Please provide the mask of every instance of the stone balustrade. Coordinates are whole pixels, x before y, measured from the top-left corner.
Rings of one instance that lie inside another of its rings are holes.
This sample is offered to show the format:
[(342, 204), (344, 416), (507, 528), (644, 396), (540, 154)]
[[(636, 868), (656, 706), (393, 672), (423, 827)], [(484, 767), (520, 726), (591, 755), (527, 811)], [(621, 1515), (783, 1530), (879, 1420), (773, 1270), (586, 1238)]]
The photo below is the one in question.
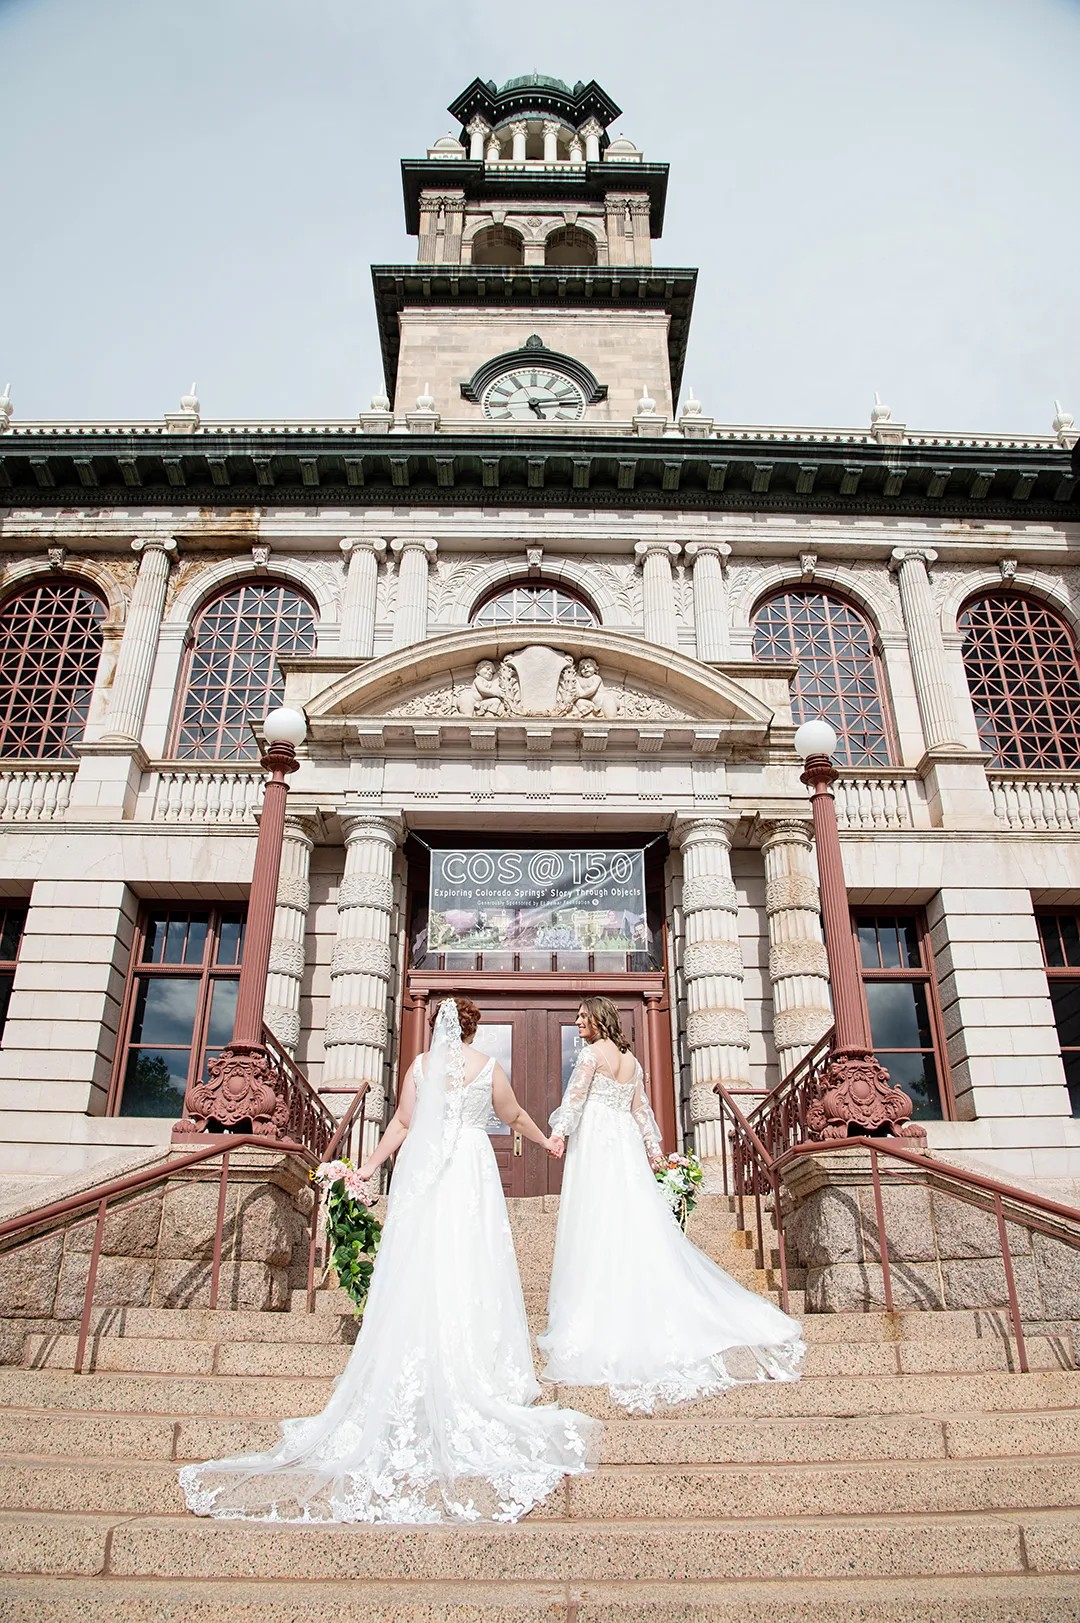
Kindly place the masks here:
[(140, 808), (154, 822), (176, 823), (201, 822), (254, 824), (254, 815), (261, 801), (263, 774), (258, 764), (246, 764), (236, 767), (222, 766), (160, 768), (152, 772), (148, 807)]
[(1006, 828), (1027, 831), (1074, 831), (1080, 829), (1080, 774), (1029, 774), (991, 771), (988, 776), (996, 819)]
[(69, 803), (77, 764), (63, 765), (48, 764), (8, 767), (0, 770), (0, 821), (26, 821), (49, 820), (63, 815)]
[(871, 830), (926, 829), (930, 827), (929, 813), (922, 782), (917, 775), (893, 771), (876, 772), (855, 770), (843, 771), (833, 788), (839, 829), (848, 831)]

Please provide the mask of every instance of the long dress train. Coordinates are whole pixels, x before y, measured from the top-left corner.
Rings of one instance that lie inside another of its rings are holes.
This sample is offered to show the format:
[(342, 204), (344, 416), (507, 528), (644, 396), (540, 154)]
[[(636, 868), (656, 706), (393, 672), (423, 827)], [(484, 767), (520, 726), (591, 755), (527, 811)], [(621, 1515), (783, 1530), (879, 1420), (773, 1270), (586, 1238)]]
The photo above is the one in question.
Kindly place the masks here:
[[(595, 1462), (602, 1425), (575, 1411), (531, 1404), (541, 1391), (534, 1372), (522, 1293), (507, 1211), (487, 1126), (492, 1117), (492, 1059), (478, 1076), (460, 1089), (452, 1151), (417, 1199), (403, 1200), (407, 1180), (396, 1175), (360, 1335), (324, 1411), (316, 1417), (283, 1421), (279, 1445), (269, 1452), (185, 1466), (179, 1476), (190, 1509), (205, 1516), (277, 1521), (444, 1522), (515, 1521), (544, 1499), (565, 1475), (584, 1472)], [(418, 1099), (429, 1084), (418, 1078)]]
[(647, 1155), (660, 1151), (659, 1131), (645, 1098), (640, 1064), (631, 1080), (622, 1084), (599, 1068), (596, 1057), (586, 1048), (579, 1058), (562, 1103), (551, 1117), (552, 1131), (568, 1139), (546, 1328), (537, 1343), (546, 1356), (545, 1379), (569, 1385), (607, 1385), (614, 1400), (627, 1409), (645, 1412), (717, 1393), (741, 1381), (798, 1379), (805, 1350), (800, 1325), (773, 1304), (742, 1287), (686, 1238), (652, 1173)]

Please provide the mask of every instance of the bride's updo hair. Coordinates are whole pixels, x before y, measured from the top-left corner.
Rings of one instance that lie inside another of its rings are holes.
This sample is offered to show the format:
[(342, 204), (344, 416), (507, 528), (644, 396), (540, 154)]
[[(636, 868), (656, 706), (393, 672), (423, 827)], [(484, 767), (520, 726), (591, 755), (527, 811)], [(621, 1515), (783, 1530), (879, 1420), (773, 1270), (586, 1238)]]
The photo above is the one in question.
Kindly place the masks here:
[[(481, 1011), (477, 1005), (466, 997), (454, 995), (451, 999), (456, 1005), (463, 1040), (467, 1042), (473, 1037), (482, 1018)], [(441, 1006), (445, 998), (432, 999), (428, 1025), (433, 1029)]]
[(617, 1005), (610, 999), (602, 996), (582, 999), (581, 1005), (586, 1011), (597, 1031), (600, 1038), (610, 1040), (623, 1052), (629, 1051), (630, 1044), (621, 1027), (621, 1019)]

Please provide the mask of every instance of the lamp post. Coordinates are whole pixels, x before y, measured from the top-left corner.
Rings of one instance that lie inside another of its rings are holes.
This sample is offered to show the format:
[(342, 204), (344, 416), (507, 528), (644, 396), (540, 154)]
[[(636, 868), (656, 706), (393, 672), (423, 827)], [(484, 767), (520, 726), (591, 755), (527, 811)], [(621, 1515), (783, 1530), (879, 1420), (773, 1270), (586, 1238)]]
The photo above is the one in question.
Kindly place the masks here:
[(876, 1058), (862, 995), (861, 976), (852, 933), (832, 786), (838, 775), (831, 758), (837, 746), (837, 734), (827, 722), (819, 718), (805, 722), (795, 733), (795, 749), (805, 763), (801, 781), (810, 787), (815, 844), (835, 1028), (833, 1045), (807, 1119), (811, 1134), (823, 1140), (886, 1132), (913, 1139), (925, 1139), (925, 1129), (911, 1121), (912, 1099), (893, 1083)]
[(220, 1055), (209, 1063), (207, 1078), (194, 1081), (185, 1093), (184, 1116), (173, 1131), (177, 1136), (209, 1131), (230, 1132), (250, 1122), (250, 1131), (274, 1138), (286, 1136), (287, 1105), (279, 1090), (263, 1039), (263, 1016), (288, 793), (287, 776), (298, 769), (296, 750), (306, 737), (307, 723), (302, 712), (282, 707), (266, 717), (262, 730), (267, 748), (260, 763), (270, 775), (265, 785), (249, 899), (233, 1036)]

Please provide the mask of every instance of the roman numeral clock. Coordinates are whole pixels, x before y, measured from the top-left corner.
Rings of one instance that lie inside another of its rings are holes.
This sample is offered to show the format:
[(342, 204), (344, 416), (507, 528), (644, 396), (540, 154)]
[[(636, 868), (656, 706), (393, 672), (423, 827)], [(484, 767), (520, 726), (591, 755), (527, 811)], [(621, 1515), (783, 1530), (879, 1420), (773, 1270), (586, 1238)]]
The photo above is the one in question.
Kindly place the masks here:
[(578, 422), (585, 416), (587, 406), (607, 398), (607, 389), (580, 360), (548, 349), (538, 335), (533, 334), (520, 350), (493, 357), (480, 366), (469, 381), (461, 385), (461, 398), (479, 404), (484, 416), (492, 422), (530, 424), (552, 423), (563, 425)]

